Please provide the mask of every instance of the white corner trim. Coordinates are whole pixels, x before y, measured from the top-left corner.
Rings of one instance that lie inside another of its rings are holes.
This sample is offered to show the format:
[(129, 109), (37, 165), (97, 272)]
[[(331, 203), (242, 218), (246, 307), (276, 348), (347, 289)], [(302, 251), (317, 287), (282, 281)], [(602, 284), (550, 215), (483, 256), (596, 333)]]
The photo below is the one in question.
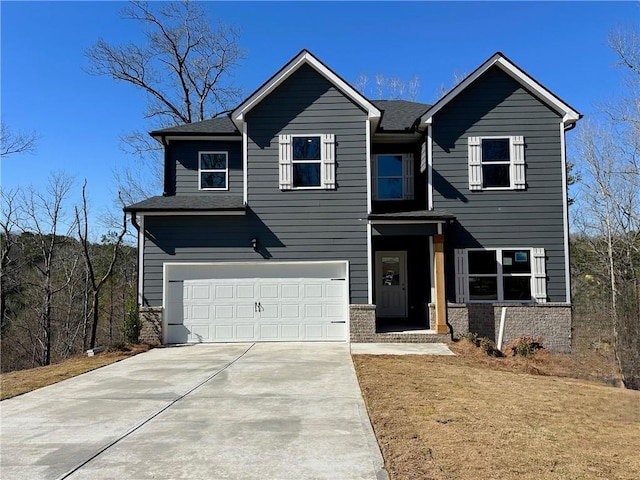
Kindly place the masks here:
[(561, 162), (562, 174), (563, 216), (564, 237), (563, 239), (564, 253), (565, 279), (566, 297), (566, 302), (571, 303), (571, 286), (570, 263), (569, 234), (568, 201), (568, 183), (567, 172), (565, 126), (562, 120), (559, 125), (560, 133)]
[(498, 52), (491, 57), (437, 102), (422, 116), (420, 121), (422, 126), (431, 124), (433, 119), (432, 117), (459, 94), (494, 65), (498, 67), (507, 74), (531, 91), (543, 101), (562, 114), (564, 124), (572, 123), (580, 119), (580, 114), (571, 107), (556, 96), (530, 76)]
[(428, 123), (427, 132), (427, 192), (428, 210), (434, 210), (433, 195), (433, 138), (432, 125)]
[(248, 135), (247, 122), (243, 121), (242, 124), (242, 150), (243, 172), (243, 201), (245, 206), (248, 205)]
[(367, 179), (366, 177), (367, 193), (367, 214), (370, 214), (372, 211), (372, 198), (373, 194), (372, 187), (372, 168), (371, 145), (371, 125), (368, 119), (365, 123), (366, 140), (365, 138), (366, 146), (365, 144), (366, 152), (366, 171)]
[(326, 66), (309, 52), (304, 49), (278, 72), (267, 82), (237, 107), (231, 114), (231, 119), (237, 124), (244, 120), (244, 115), (281, 84), (304, 64), (308, 64), (325, 77), (353, 101), (366, 111), (370, 120), (381, 118), (381, 111), (376, 107), (363, 96)]
[[(138, 241), (138, 307), (143, 306), (143, 296), (144, 274), (144, 244), (145, 236), (144, 215), (141, 214), (139, 222)], [(136, 215), (133, 212), (132, 215)]]
[(367, 224), (367, 273), (368, 281), (367, 283), (368, 301), (369, 304), (373, 304), (373, 280), (372, 247), (372, 225), (369, 221)]

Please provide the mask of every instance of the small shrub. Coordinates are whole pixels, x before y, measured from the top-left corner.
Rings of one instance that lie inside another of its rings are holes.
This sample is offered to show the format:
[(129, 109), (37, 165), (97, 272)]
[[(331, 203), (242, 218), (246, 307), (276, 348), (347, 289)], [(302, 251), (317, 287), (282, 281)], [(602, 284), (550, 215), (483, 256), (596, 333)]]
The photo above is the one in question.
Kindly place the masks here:
[(516, 339), (509, 345), (508, 350), (511, 351), (512, 356), (529, 357), (536, 353), (538, 351), (544, 349), (541, 339), (536, 339), (532, 337), (528, 336), (524, 336)]
[(479, 341), (479, 345), (480, 349), (484, 351), (484, 353), (490, 356), (496, 357), (500, 357), (504, 356), (502, 352), (496, 348), (495, 342), (490, 339), (486, 337), (482, 337)]
[(464, 340), (470, 343), (475, 346), (479, 345), (478, 344), (478, 334), (473, 332), (464, 332), (466, 333), (461, 333), (457, 334), (457, 339), (461, 341), (462, 340)]
[(127, 313), (122, 329), (123, 336), (126, 343), (134, 344), (138, 343), (142, 327), (142, 323), (137, 309), (131, 308)]

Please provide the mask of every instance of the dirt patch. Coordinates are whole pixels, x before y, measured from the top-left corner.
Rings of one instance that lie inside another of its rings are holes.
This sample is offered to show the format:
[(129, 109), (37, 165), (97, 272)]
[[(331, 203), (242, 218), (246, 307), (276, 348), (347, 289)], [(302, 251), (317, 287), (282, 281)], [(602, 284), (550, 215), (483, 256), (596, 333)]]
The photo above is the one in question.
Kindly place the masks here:
[(539, 354), (530, 359), (516, 358), (490, 358), (473, 346), (461, 343), (452, 345), (458, 357), (355, 355), (354, 361), (367, 407), (392, 480), (417, 479), (597, 479), (640, 479), (640, 457), (636, 454), (640, 441), (640, 393), (607, 386), (604, 378), (598, 382), (569, 378), (575, 376), (593, 378), (609, 375), (609, 361), (590, 363), (588, 358)]
[(150, 348), (145, 345), (132, 345), (122, 348), (114, 348), (91, 357), (85, 354), (71, 357), (59, 363), (48, 366), (0, 374), (0, 401), (73, 377), (146, 351)]

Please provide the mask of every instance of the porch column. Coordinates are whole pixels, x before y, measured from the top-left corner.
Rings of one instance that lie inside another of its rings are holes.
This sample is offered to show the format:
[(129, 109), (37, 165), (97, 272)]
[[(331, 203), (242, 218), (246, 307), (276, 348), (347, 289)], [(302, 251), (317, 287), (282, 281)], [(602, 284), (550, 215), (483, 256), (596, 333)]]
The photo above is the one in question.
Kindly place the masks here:
[(434, 253), (434, 266), (435, 274), (434, 283), (435, 297), (434, 301), (435, 305), (435, 332), (438, 334), (444, 334), (448, 333), (448, 328), (446, 324), (446, 307), (445, 288), (444, 265), (444, 235), (440, 234), (433, 235)]

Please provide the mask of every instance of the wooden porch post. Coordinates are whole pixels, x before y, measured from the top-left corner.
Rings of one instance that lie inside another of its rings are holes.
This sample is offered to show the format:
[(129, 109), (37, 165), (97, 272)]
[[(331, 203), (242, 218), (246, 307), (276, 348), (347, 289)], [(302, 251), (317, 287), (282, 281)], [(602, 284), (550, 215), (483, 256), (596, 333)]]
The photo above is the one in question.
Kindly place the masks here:
[(440, 234), (436, 234), (433, 238), (434, 246), (434, 257), (435, 283), (434, 287), (435, 293), (435, 332), (438, 334), (444, 334), (448, 333), (448, 328), (446, 322), (446, 307), (445, 288), (444, 265), (444, 235)]

